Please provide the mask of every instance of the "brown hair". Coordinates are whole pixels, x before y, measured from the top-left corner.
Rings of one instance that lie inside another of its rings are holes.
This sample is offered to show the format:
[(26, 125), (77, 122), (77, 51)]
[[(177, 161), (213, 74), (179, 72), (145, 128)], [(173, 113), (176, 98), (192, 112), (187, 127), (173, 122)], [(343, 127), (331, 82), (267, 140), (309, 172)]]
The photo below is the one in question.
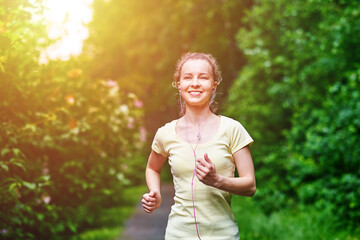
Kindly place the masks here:
[(217, 84), (218, 85), (221, 83), (222, 79), (220, 69), (218, 64), (215, 58), (210, 54), (195, 52), (187, 52), (177, 61), (176, 68), (174, 74), (174, 80), (172, 84), (173, 87), (177, 88), (177, 84), (180, 80), (181, 72), (183, 64), (189, 60), (203, 60), (207, 61), (210, 65), (211, 67), (214, 80)]
[[(177, 88), (177, 84), (180, 80), (181, 73), (182, 67), (187, 61), (192, 60), (204, 60), (208, 62), (210, 64), (214, 81), (218, 85), (220, 84), (222, 80), (221, 73), (219, 66), (215, 58), (210, 54), (203, 53), (197, 52), (188, 52), (184, 54), (183, 54), (181, 58), (177, 61), (176, 68), (173, 76), (174, 80), (171, 85), (175, 88)], [(213, 93), (213, 95), (210, 100), (210, 110), (214, 113), (216, 112), (218, 107), (218, 103), (214, 101), (214, 100), (216, 93)], [(181, 115), (185, 114), (185, 112), (180, 112)], [(182, 109), (186, 109), (182, 106), (181, 107)], [(180, 103), (181, 101), (181, 95), (180, 97)], [(183, 105), (183, 102), (179, 104)]]

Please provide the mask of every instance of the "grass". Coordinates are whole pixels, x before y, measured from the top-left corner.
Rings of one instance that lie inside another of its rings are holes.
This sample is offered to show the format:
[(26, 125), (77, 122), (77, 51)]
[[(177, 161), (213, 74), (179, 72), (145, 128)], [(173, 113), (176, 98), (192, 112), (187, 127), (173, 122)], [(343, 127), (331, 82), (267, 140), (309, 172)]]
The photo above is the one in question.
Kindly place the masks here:
[(246, 198), (237, 196), (233, 196), (232, 204), (239, 227), (241, 239), (250, 240), (299, 240), (307, 239), (308, 240), (316, 239), (323, 240), (359, 240), (359, 236), (360, 230), (355, 233), (350, 233), (346, 230), (334, 230), (334, 224), (331, 220), (324, 222), (319, 222), (317, 216), (319, 215), (314, 211), (285, 210), (278, 212), (276, 212), (268, 216), (262, 213), (260, 209), (255, 205), (256, 203), (250, 198)]
[(137, 186), (126, 189), (123, 194), (125, 199), (126, 204), (115, 208), (104, 209), (101, 215), (97, 221), (98, 228), (88, 230), (77, 235), (72, 238), (72, 240), (114, 240), (120, 237), (124, 229), (123, 227), (125, 222), (131, 215), (135, 211), (135, 206), (139, 201), (143, 193), (147, 191), (146, 186)]

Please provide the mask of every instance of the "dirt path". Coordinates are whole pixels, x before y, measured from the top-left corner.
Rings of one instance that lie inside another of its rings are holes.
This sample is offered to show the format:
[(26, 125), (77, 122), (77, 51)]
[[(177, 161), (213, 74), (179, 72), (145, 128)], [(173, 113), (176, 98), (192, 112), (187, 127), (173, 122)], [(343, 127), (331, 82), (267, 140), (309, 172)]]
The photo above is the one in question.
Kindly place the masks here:
[(164, 184), (161, 189), (162, 193), (162, 203), (161, 207), (151, 214), (144, 212), (141, 206), (140, 201), (135, 212), (131, 218), (127, 221), (125, 225), (125, 229), (122, 236), (116, 240), (163, 240), (164, 238), (167, 221), (171, 205), (175, 202), (173, 201), (174, 191), (173, 186), (169, 184)]

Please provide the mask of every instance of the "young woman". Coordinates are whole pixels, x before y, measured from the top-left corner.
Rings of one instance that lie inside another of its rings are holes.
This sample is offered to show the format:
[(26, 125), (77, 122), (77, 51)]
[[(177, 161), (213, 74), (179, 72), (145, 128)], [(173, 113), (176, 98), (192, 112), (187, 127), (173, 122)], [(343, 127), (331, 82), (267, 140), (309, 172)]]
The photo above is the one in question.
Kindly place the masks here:
[[(222, 80), (216, 60), (209, 54), (199, 53), (187, 53), (178, 61), (174, 77), (174, 85), (179, 90), (183, 116), (179, 119), (174, 120), (158, 129), (154, 139), (146, 170), (146, 181), (150, 192), (143, 195), (142, 204), (145, 211), (151, 213), (161, 205), (160, 174), (164, 163), (168, 159), (173, 179), (175, 191), (174, 204), (171, 209), (166, 230), (165, 239), (222, 239), (226, 240), (239, 239), (239, 230), (231, 206), (231, 194), (246, 196), (253, 196), (256, 190), (255, 177), (253, 163), (249, 148), (253, 140), (240, 123), (228, 117), (216, 115), (212, 109), (213, 100), (217, 86)], [(238, 172), (239, 177), (234, 177), (235, 165)]]

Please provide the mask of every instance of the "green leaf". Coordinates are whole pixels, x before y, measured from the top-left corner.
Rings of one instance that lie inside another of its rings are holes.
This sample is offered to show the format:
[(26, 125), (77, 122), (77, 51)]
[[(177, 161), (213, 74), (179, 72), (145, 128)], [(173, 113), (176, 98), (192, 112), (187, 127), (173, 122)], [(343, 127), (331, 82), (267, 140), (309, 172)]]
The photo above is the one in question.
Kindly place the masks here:
[(27, 188), (31, 190), (34, 190), (36, 187), (36, 183), (32, 183), (24, 181), (21, 183)]
[(20, 183), (16, 182), (12, 183), (9, 185), (9, 191), (11, 191), (17, 187), (20, 187), (21, 186)]
[(103, 189), (103, 192), (104, 194), (109, 196), (110, 195), (114, 192), (113, 191), (109, 189)]
[(43, 221), (45, 216), (43, 215), (45, 214), (39, 213), (35, 215), (38, 217), (36, 218), (40, 221)]
[(71, 222), (68, 222), (67, 226), (68, 226), (71, 231), (75, 233), (77, 230), (77, 226)]
[(9, 167), (5, 164), (2, 162), (0, 162), (0, 168), (1, 168), (7, 172), (9, 171)]
[(37, 128), (35, 124), (26, 124), (23, 128), (23, 130), (29, 130), (33, 132), (36, 132)]
[(8, 153), (12, 151), (8, 148), (6, 147), (4, 148), (3, 148), (1, 152), (1, 156), (3, 157)]
[(12, 150), (15, 156), (19, 157), (22, 156), (20, 157), (25, 157), (25, 156), (19, 148), (13, 148)]
[(26, 170), (25, 166), (20, 162), (18, 161), (14, 161), (12, 162), (11, 163), (11, 164), (19, 167), (25, 172)]

